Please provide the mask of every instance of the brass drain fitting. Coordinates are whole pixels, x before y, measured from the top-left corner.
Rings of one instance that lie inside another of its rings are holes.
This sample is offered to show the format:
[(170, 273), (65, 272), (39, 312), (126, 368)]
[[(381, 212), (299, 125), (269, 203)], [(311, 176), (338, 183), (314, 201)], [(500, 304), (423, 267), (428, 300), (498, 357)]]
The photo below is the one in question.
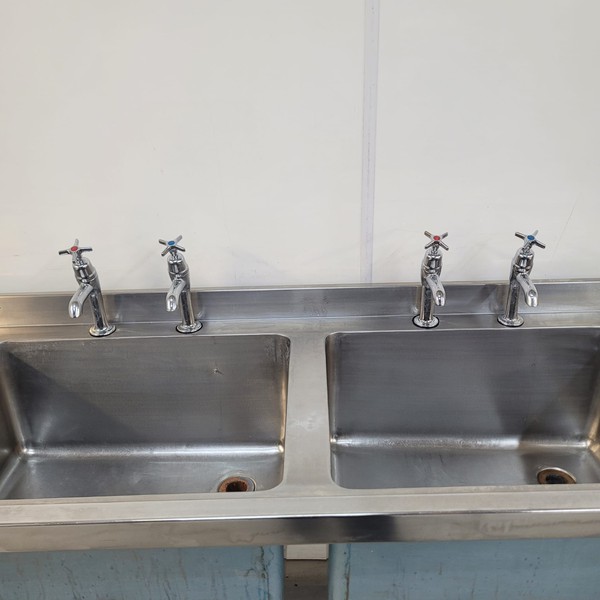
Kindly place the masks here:
[(251, 492), (256, 490), (256, 484), (254, 480), (248, 477), (238, 476), (232, 476), (223, 480), (218, 487), (218, 492)]

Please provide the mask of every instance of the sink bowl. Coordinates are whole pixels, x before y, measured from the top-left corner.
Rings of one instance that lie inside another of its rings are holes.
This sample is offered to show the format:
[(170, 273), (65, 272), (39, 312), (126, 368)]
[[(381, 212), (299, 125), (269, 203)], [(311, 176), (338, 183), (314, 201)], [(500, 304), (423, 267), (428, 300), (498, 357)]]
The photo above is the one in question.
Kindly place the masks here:
[(333, 333), (326, 342), (332, 467), (332, 477), (339, 486), (353, 489), (466, 486), (504, 486), (538, 484), (538, 472), (544, 469), (555, 469), (544, 483), (568, 483), (555, 474), (564, 470), (579, 483), (600, 483), (600, 401), (598, 379), (600, 372), (600, 332), (598, 328), (500, 329)]
[(1, 347), (0, 402), (0, 499), (19, 499), (211, 492), (216, 491), (221, 481), (230, 476), (248, 477), (255, 481), (257, 491), (272, 488), (282, 481), (289, 350), (289, 338), (274, 335), (258, 335), (150, 337), (3, 343)]

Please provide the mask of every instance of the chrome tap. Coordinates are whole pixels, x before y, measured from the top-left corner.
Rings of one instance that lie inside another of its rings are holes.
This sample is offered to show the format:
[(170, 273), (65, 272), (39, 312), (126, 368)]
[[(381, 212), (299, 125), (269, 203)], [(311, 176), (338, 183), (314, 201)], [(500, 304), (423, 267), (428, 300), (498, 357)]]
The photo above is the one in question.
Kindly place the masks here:
[(166, 297), (166, 305), (167, 311), (171, 312), (176, 310), (178, 306), (181, 308), (182, 322), (175, 328), (181, 333), (193, 333), (201, 329), (202, 323), (196, 319), (193, 309), (190, 286), (189, 268), (183, 256), (180, 252), (185, 252), (185, 248), (178, 244), (182, 237), (180, 234), (176, 239), (167, 241), (159, 238), (159, 243), (167, 247), (162, 251), (161, 256), (169, 254), (168, 263), (168, 271), (172, 282)]
[(527, 235), (517, 232), (514, 235), (524, 240), (523, 246), (517, 250), (512, 262), (505, 310), (504, 314), (498, 317), (498, 322), (503, 325), (509, 327), (518, 327), (522, 325), (524, 321), (522, 317), (518, 315), (519, 297), (521, 289), (527, 305), (533, 307), (537, 306), (538, 302), (538, 296), (536, 287), (530, 280), (529, 275), (533, 266), (534, 253), (532, 247), (536, 245), (544, 250), (545, 244), (541, 243), (536, 237), (538, 229), (532, 234)]
[(73, 295), (69, 303), (68, 311), (71, 318), (78, 318), (81, 314), (85, 301), (89, 298), (95, 322), (88, 332), (95, 337), (101, 337), (109, 335), (115, 331), (116, 327), (110, 324), (106, 316), (100, 283), (97, 272), (90, 261), (81, 256), (83, 252), (93, 251), (91, 247), (80, 247), (78, 238), (70, 248), (59, 251), (59, 255), (70, 254), (72, 258), (72, 265), (79, 287)]
[(440, 278), (442, 266), (442, 255), (439, 249), (440, 246), (446, 250), (450, 250), (442, 240), (447, 237), (448, 232), (441, 235), (433, 235), (425, 230), (425, 235), (431, 240), (425, 247), (427, 251), (422, 262), (421, 273), (420, 313), (413, 318), (413, 323), (419, 327), (424, 328), (431, 328), (436, 327), (439, 323), (439, 319), (433, 315), (434, 305), (444, 306), (446, 297), (445, 291)]

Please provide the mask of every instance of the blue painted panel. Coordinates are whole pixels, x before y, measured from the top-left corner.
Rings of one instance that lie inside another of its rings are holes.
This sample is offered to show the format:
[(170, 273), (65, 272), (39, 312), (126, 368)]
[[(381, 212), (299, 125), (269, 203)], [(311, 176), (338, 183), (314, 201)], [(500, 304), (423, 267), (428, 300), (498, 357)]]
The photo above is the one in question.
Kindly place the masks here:
[(598, 600), (600, 596), (600, 538), (583, 539), (399, 543), (333, 545), (330, 549), (330, 600), (567, 600)]
[(284, 569), (283, 548), (279, 546), (267, 547), (221, 548), (203, 548), (99, 551), (84, 551), (0, 554), (0, 600), (281, 600), (283, 596)]

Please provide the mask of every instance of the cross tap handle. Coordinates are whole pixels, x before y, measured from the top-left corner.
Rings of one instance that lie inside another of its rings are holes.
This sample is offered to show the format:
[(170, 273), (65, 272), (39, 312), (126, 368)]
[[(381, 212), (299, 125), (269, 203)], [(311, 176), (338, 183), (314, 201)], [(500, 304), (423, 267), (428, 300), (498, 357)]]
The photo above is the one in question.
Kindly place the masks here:
[(175, 253), (176, 251), (180, 251), (185, 252), (185, 248), (178, 244), (182, 240), (182, 235), (178, 235), (175, 239), (166, 241), (168, 240), (158, 239), (159, 243), (167, 247), (161, 252), (161, 256), (165, 256), (169, 252)]
[(92, 251), (92, 247), (81, 247), (79, 244), (79, 240), (75, 238), (73, 245), (66, 249), (58, 251), (59, 255), (70, 254), (73, 260), (81, 260), (81, 253), (86, 252)]
[(539, 230), (535, 230), (532, 234), (527, 235), (519, 232), (515, 232), (515, 236), (520, 238), (525, 241), (523, 248), (526, 251), (530, 250), (532, 246), (536, 245), (537, 246), (543, 249), (547, 246), (541, 242), (536, 238), (538, 231)]
[(426, 236), (431, 240), (425, 247), (425, 250), (435, 245), (439, 245), (446, 250), (449, 250), (449, 248), (442, 240), (448, 236), (448, 232), (444, 233), (440, 235), (434, 235), (427, 231), (425, 231), (424, 234)]

